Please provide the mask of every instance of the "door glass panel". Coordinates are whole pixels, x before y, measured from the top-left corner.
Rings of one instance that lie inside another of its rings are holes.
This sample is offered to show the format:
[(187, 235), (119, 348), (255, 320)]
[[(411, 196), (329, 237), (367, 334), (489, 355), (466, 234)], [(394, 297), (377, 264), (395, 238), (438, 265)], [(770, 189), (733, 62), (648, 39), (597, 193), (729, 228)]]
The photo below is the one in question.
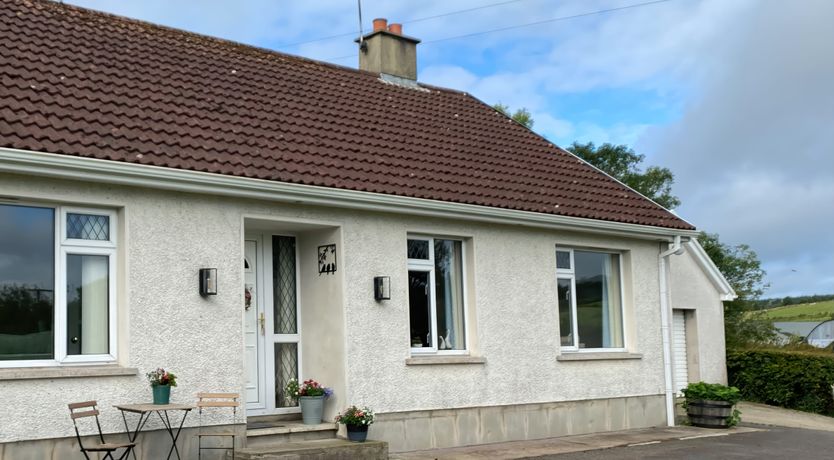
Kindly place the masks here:
[(558, 279), (558, 299), (559, 323), (562, 346), (574, 346), (573, 333), (573, 322), (571, 300), (572, 295), (571, 288), (571, 279)]
[(275, 370), (275, 399), (277, 408), (290, 407), (297, 405), (285, 390), (286, 386), (290, 379), (298, 378), (298, 347), (297, 343), (275, 343), (274, 350)]
[(272, 260), (273, 272), (274, 334), (297, 334), (297, 306), (295, 237), (273, 236), (273, 256)]
[(54, 227), (54, 209), (7, 205), (0, 205), (0, 360), (53, 359), (54, 344), (53, 331), (55, 250)]
[(571, 270), (570, 257), (570, 251), (556, 251), (557, 261), (557, 269), (564, 269)]
[(69, 254), (67, 258), (67, 351), (68, 355), (89, 354), (105, 354), (109, 352), (108, 327), (108, 307), (109, 303), (108, 288), (109, 260), (108, 256), (96, 255), (79, 255)]
[(409, 298), (410, 320), (410, 338), (411, 348), (432, 347), (432, 337), (431, 330), (429, 272), (415, 271), (409, 271)]

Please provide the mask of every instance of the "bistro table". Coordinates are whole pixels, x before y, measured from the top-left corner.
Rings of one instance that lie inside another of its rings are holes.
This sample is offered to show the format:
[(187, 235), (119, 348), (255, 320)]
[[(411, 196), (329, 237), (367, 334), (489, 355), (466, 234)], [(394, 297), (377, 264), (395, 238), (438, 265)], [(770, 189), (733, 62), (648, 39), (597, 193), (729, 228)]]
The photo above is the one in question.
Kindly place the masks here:
[[(177, 441), (189, 411), (195, 408), (195, 406), (182, 404), (157, 404), (146, 403), (142, 404), (124, 404), (114, 405), (114, 407), (120, 410), (122, 414), (127, 434), (130, 442), (135, 442), (141, 430), (151, 417), (151, 413), (157, 413), (165, 428), (172, 440), (172, 444), (168, 454), (167, 459), (171, 459), (171, 454), (176, 453), (177, 460), (181, 458), (177, 446)], [(168, 413), (170, 411), (183, 411), (182, 418), (178, 427), (174, 427)], [(127, 412), (139, 414), (139, 418), (134, 431), (130, 429), (126, 415)], [(135, 448), (132, 455), (135, 460), (136, 458)]]

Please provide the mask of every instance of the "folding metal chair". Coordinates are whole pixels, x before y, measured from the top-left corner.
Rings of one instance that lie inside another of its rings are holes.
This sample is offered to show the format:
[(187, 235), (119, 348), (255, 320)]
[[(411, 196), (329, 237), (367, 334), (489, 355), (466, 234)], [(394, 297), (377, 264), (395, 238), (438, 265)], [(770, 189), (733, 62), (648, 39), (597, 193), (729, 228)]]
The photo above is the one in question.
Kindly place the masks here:
[[(240, 405), (239, 399), (240, 397), (239, 393), (197, 393), (198, 400), (197, 405), (199, 416), (198, 445), (198, 459), (201, 459), (202, 450), (231, 450), (231, 458), (234, 458), (236, 446), (235, 441), (237, 434), (233, 431), (225, 431), (204, 433), (203, 429), (202, 416), (205, 408), (231, 408), (233, 415), (233, 424), (237, 425), (237, 409)], [(209, 437), (227, 438), (231, 438), (231, 447), (204, 447), (202, 444), (204, 438), (211, 438)]]
[[(106, 443), (101, 428), (98, 417), (99, 413), (96, 401), (86, 401), (88, 402), (73, 403), (68, 405), (81, 452), (82, 452), (87, 460), (90, 460), (89, 452), (105, 452), (103, 459), (117, 460), (114, 454), (118, 449), (126, 449), (118, 459), (123, 460), (129, 455), (135, 446), (135, 443), (130, 442), (120, 443)], [(92, 446), (84, 446), (82, 442), (77, 420), (86, 417), (95, 417), (100, 443)]]

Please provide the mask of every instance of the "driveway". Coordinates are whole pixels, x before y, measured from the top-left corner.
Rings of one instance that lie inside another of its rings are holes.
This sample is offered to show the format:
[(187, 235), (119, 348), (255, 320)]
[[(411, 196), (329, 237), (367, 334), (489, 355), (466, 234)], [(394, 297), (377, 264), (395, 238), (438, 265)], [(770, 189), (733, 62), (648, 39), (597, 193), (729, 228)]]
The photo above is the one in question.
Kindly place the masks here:
[(801, 459), (805, 460), (834, 458), (834, 432), (794, 428), (754, 426), (765, 430), (731, 435), (704, 437), (682, 440), (665, 441), (653, 444), (536, 457), (540, 459), (563, 460), (594, 460), (665, 459)]

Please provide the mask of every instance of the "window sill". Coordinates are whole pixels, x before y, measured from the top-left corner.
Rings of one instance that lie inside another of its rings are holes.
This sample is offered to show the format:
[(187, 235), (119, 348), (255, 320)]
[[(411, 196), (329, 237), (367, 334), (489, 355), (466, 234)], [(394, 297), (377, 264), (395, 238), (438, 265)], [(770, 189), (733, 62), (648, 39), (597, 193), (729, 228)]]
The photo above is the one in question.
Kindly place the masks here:
[(43, 379), (74, 378), (101, 377), (120, 376), (133, 376), (138, 375), (138, 368), (123, 367), (112, 365), (98, 365), (96, 366), (70, 366), (5, 368), (0, 368), (0, 381)]
[(557, 357), (557, 361), (582, 361), (605, 360), (627, 360), (642, 359), (643, 354), (624, 352), (566, 352)]
[(436, 355), (434, 356), (423, 356), (407, 358), (405, 362), (407, 366), (418, 365), (448, 365), (471, 364), (485, 364), (487, 360), (483, 357), (478, 357), (462, 355)]

